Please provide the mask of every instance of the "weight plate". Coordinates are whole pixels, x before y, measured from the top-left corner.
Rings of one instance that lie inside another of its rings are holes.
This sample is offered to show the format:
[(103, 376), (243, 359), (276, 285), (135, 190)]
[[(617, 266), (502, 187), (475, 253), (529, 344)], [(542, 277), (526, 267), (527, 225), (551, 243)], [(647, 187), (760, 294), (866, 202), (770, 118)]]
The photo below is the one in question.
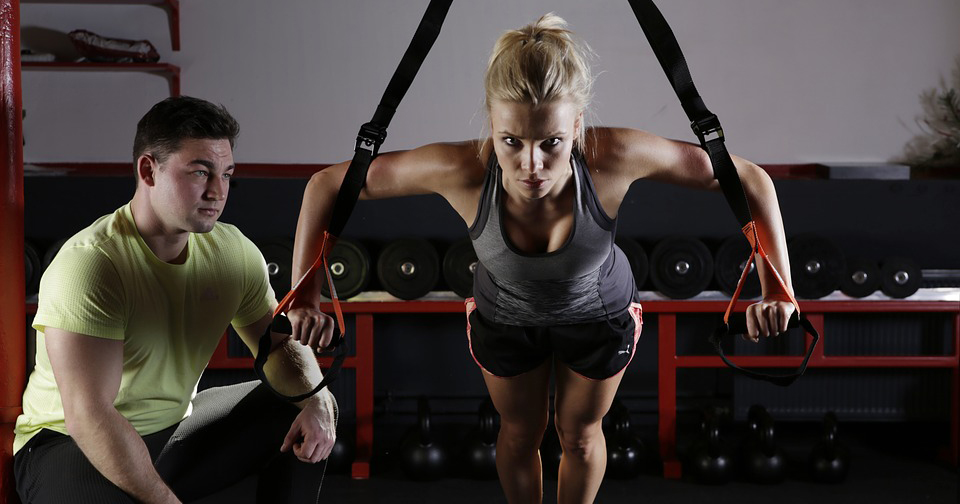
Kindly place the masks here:
[(42, 261), (42, 271), (46, 269), (67, 240), (69, 238), (61, 238), (53, 243), (45, 250), (44, 255)]
[(649, 259), (644, 249), (640, 243), (630, 238), (623, 237), (616, 239), (616, 244), (624, 253), (629, 261), (637, 289), (641, 291), (649, 275)]
[(278, 300), (281, 299), (290, 291), (291, 285), (293, 246), (293, 241), (290, 239), (277, 239), (275, 240), (266, 240), (259, 243), (258, 246), (266, 262), (270, 283)]
[(915, 262), (907, 258), (897, 257), (885, 258), (881, 267), (881, 290), (890, 297), (900, 299), (908, 297), (917, 292), (922, 282), (922, 277), (921, 270)]
[(873, 260), (861, 257), (848, 259), (846, 272), (841, 279), (840, 286), (840, 290), (845, 294), (851, 297), (858, 298), (863, 298), (873, 293), (880, 288), (881, 282), (881, 276), (880, 269), (877, 262)]
[(377, 273), (381, 284), (386, 291), (398, 298), (405, 300), (411, 300), (419, 298), (430, 292), (435, 286), (439, 278), (439, 257), (435, 247), (428, 240), (415, 238), (397, 240), (387, 245), (380, 254), (377, 265)]
[(473, 289), (474, 273), (478, 260), (470, 238), (465, 238), (454, 243), (447, 249), (443, 259), (443, 276), (447, 284), (458, 296), (466, 298), (473, 296)]
[(40, 279), (42, 272), (42, 266), (40, 257), (35, 247), (29, 242), (25, 240), (25, 259), (24, 263), (25, 267), (25, 291), (28, 296), (37, 293)]
[[(714, 256), (714, 275), (720, 290), (728, 295), (733, 295), (740, 280), (742, 272), (751, 253), (751, 248), (749, 243), (743, 235), (734, 235), (724, 240), (718, 248)], [(750, 265), (750, 271), (744, 283), (740, 296), (743, 299), (757, 298), (762, 294), (762, 290), (755, 262)]]
[[(331, 276), (339, 298), (348, 299), (364, 291), (367, 287), (371, 278), (371, 261), (369, 253), (363, 245), (356, 241), (340, 238), (333, 247), (328, 258)], [(330, 297), (329, 289), (325, 275), (317, 276), (321, 284), (321, 293), (325, 296)]]
[(797, 235), (789, 241), (788, 249), (790, 260), (793, 285), (798, 298), (815, 299), (821, 298), (840, 288), (840, 280), (846, 271), (846, 262), (843, 252), (830, 240), (818, 235), (810, 234)]
[(713, 276), (713, 259), (709, 250), (704, 243), (695, 237), (667, 237), (659, 241), (654, 248), (650, 256), (650, 279), (657, 290), (668, 297), (675, 299), (686, 299), (695, 296), (703, 291), (709, 284)]

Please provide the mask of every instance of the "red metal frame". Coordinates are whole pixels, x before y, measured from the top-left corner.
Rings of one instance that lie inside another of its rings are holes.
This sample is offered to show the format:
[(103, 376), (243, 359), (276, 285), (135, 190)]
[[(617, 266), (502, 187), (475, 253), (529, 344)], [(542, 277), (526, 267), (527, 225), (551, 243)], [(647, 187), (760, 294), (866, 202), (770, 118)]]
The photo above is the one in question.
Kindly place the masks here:
[[(803, 310), (823, 339), (830, 337), (824, 333), (824, 313), (880, 313), (899, 312), (922, 313), (953, 313), (953, 354), (944, 356), (824, 356), (822, 340), (811, 357), (808, 367), (841, 368), (943, 368), (952, 370), (950, 429), (950, 442), (942, 454), (944, 461), (956, 466), (958, 462), (958, 395), (960, 387), (960, 304), (953, 301), (934, 302), (930, 301), (810, 301), (802, 303)], [(676, 376), (678, 368), (722, 368), (726, 366), (718, 356), (676, 356), (676, 314), (693, 312), (716, 313), (726, 307), (724, 302), (667, 302), (645, 307), (645, 313), (659, 311), (659, 360), (658, 365), (659, 387), (659, 427), (658, 434), (665, 478), (676, 479), (682, 476), (682, 467), (676, 452)], [(803, 356), (745, 356), (729, 358), (732, 362), (743, 367), (798, 367)], [(736, 309), (743, 311), (747, 303), (739, 303)], [(808, 346), (812, 338), (806, 335)]]
[(22, 131), (22, 100), (20, 70), (20, 32), (19, 2), (15, 0), (0, 0), (0, 93), (3, 103), (0, 113), (4, 125), (3, 136), (0, 140), (0, 155), (5, 166), (0, 177), (0, 270), (0, 343), (0, 406), (0, 504), (19, 503), (13, 486), (12, 448), (14, 423), (21, 412), (21, 403), (26, 377), (26, 325), (25, 308), (23, 215), (24, 209)]
[(20, 67), (25, 70), (68, 71), (127, 71), (155, 73), (167, 78), (171, 96), (180, 96), (180, 68), (176, 65), (165, 63), (102, 63), (84, 62), (80, 63), (72, 62), (23, 62)]
[[(960, 305), (954, 302), (930, 301), (808, 301), (803, 303), (804, 312), (824, 338), (824, 313), (879, 313), (898, 312), (954, 314), (954, 353), (946, 356), (824, 356), (822, 344), (817, 347), (809, 362), (810, 367), (877, 367), (943, 368), (952, 369), (951, 439), (943, 457), (953, 464), (957, 464), (958, 442), (958, 393), (960, 389)], [(725, 301), (644, 301), (644, 316), (658, 316), (659, 366), (659, 442), (666, 478), (680, 478), (681, 467), (676, 455), (676, 375), (679, 368), (721, 368), (726, 366), (718, 356), (676, 356), (676, 322), (678, 314), (701, 313), (722, 313), (726, 307)], [(357, 315), (356, 356), (345, 360), (344, 367), (356, 369), (357, 455), (352, 474), (355, 479), (369, 477), (369, 464), (373, 441), (373, 319), (376, 314), (443, 313), (463, 313), (464, 307), (460, 301), (411, 301), (407, 302), (346, 302), (342, 304), (343, 312)], [(751, 367), (797, 367), (803, 358), (799, 356), (750, 356), (730, 358), (737, 365)], [(228, 358), (224, 339), (210, 363), (210, 368), (248, 368), (252, 366), (253, 358)], [(736, 310), (743, 311), (751, 302), (737, 303)], [(321, 358), (321, 366), (329, 366), (330, 358)], [(332, 310), (332, 306), (326, 305), (321, 309)]]

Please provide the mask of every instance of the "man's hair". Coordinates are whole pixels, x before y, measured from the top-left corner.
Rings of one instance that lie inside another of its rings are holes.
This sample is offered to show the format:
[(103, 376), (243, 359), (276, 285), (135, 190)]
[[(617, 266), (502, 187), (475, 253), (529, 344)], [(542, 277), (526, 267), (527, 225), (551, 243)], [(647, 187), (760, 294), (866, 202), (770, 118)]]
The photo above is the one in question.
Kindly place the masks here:
[(154, 105), (138, 122), (133, 151), (134, 164), (142, 154), (150, 154), (160, 163), (164, 162), (168, 156), (179, 149), (182, 141), (190, 139), (228, 139), (232, 149), (239, 132), (239, 124), (222, 105), (217, 105), (201, 99), (185, 96), (169, 97)]

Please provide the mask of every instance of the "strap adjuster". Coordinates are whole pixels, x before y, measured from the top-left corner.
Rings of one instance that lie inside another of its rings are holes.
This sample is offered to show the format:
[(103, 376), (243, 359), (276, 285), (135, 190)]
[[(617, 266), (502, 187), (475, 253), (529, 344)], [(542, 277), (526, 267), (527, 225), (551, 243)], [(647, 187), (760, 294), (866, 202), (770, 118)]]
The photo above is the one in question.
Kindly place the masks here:
[(387, 135), (386, 128), (371, 122), (369, 122), (362, 125), (359, 131), (356, 142), (355, 150), (362, 148), (371, 148), (373, 158), (377, 155), (380, 147), (384, 141)]
[(724, 141), (724, 136), (721, 124), (715, 114), (710, 115), (691, 122), (691, 127), (698, 138), (702, 147), (706, 149), (706, 143), (718, 139)]

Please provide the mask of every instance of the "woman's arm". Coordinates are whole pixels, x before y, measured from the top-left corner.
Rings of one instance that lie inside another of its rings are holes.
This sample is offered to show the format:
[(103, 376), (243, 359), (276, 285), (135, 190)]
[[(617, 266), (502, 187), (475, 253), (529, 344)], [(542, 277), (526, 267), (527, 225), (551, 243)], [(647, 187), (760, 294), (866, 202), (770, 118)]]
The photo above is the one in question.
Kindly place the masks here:
[[(601, 198), (602, 204), (617, 207), (634, 180), (645, 179), (671, 183), (688, 187), (720, 191), (719, 183), (714, 177), (713, 168), (708, 155), (701, 147), (695, 144), (667, 139), (640, 130), (604, 128), (596, 130), (596, 161), (600, 171), (594, 177), (602, 179), (598, 186), (610, 187)], [(777, 195), (772, 181), (767, 173), (754, 163), (736, 156), (731, 156), (741, 180), (758, 232), (760, 243), (771, 263), (780, 274), (788, 293), (793, 294), (785, 235)], [(755, 340), (760, 336), (775, 335), (786, 330), (787, 322), (795, 309), (783, 291), (773, 272), (758, 257), (757, 266), (763, 290), (763, 300), (749, 307), (747, 312), (748, 336)], [(604, 202), (604, 198), (610, 198), (610, 203)]]
[[(380, 154), (370, 165), (360, 199), (366, 200), (435, 193), (440, 194), (466, 219), (475, 211), (476, 200), (470, 196), (474, 191), (478, 192), (483, 178), (483, 165), (479, 160), (480, 144), (475, 142), (433, 144), (406, 151), (399, 151)], [(306, 186), (299, 216), (295, 240), (292, 269), (292, 277), (294, 284), (307, 272), (319, 254), (324, 232), (328, 227), (336, 198), (350, 163), (344, 162), (329, 167), (313, 175)], [(329, 346), (333, 336), (333, 320), (318, 310), (321, 298), (320, 289), (324, 279), (321, 274), (309, 279), (288, 313), (294, 332), (294, 337), (303, 343), (318, 342), (321, 348)]]

